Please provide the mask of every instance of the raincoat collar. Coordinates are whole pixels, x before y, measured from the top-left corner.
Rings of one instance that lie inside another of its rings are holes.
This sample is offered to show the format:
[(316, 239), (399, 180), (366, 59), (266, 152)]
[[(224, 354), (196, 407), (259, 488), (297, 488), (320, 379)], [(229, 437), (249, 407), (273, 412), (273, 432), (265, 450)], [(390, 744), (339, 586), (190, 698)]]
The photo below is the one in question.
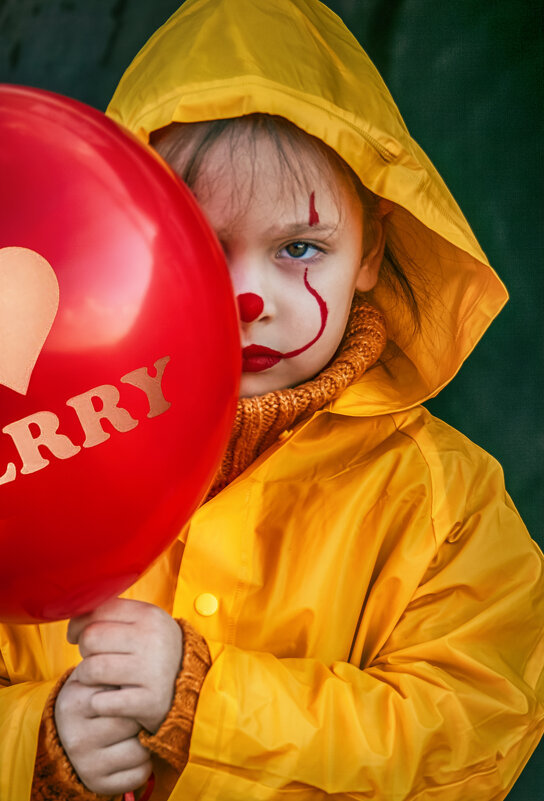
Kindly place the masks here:
[(434, 166), (409, 134), (390, 93), (369, 58), (338, 17), (317, 0), (188, 0), (147, 42), (123, 76), (106, 112), (147, 143), (150, 133), (175, 121), (186, 122), (233, 117), (258, 112), (281, 115), (329, 145), (347, 162), (371, 191), (395, 203), (388, 217), (388, 236), (399, 260), (418, 293), (422, 319), (421, 330), (414, 334), (408, 310), (385, 283), (380, 281), (370, 300), (385, 314), (390, 342), (383, 361), (329, 407), (340, 414), (372, 415), (411, 407), (433, 396), (452, 379), (508, 298), (506, 290), (488, 263), (469, 226)]

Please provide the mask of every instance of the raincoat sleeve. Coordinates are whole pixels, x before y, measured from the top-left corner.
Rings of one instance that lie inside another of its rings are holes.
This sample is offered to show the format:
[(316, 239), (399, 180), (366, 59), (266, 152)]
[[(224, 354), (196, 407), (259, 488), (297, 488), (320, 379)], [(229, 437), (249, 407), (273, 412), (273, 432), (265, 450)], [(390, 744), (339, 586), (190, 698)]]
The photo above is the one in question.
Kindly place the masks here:
[[(465, 483), (465, 491), (450, 503), (458, 523), (438, 532), (435, 557), (424, 566), (412, 597), (378, 651), (363, 665), (341, 662), (326, 664), (310, 659), (281, 659), (267, 653), (245, 651), (230, 645), (210, 644), (213, 661), (200, 696), (192, 738), (190, 761), (180, 785), (187, 792), (206, 786), (203, 798), (244, 799), (288, 798), (292, 801), (323, 798), (393, 801), (497, 801), (504, 798), (542, 735), (544, 720), (542, 554), (529, 537), (504, 488), (501, 468), (483, 469), (474, 471), (470, 465), (457, 466), (457, 480)], [(389, 588), (392, 603), (397, 590), (393, 582)], [(404, 543), (417, 533), (406, 531)]]
[(26, 682), (8, 686), (2, 680), (0, 687), (0, 797), (4, 801), (19, 801), (30, 797), (30, 792), (34, 770), (39, 728), (44, 706), (55, 682)]
[[(65, 623), (53, 652), (49, 653), (38, 626), (0, 626), (0, 800), (5, 801), (22, 801), (29, 798), (34, 770), (40, 724), (44, 707), (60, 673), (64, 668), (60, 660), (64, 657)], [(59, 630), (63, 624), (47, 624)]]

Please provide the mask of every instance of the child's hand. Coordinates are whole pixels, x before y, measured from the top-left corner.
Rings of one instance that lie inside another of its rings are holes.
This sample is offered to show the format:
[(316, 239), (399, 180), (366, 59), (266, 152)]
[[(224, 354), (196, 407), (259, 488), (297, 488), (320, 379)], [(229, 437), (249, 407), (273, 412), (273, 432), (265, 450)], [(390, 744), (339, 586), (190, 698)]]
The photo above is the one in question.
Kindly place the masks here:
[(181, 666), (182, 654), (182, 634), (179, 626), (170, 615), (154, 605), (126, 599), (115, 599), (104, 604), (90, 614), (71, 620), (68, 629), (68, 641), (78, 644), (83, 660), (77, 668), (77, 680), (87, 686), (107, 685), (114, 688), (106, 692), (94, 692), (90, 700), (92, 711), (99, 716), (131, 718), (151, 733), (155, 733), (167, 715), (172, 703), (176, 678)]
[(133, 790), (145, 784), (152, 770), (149, 752), (140, 743), (137, 737), (140, 726), (133, 719), (120, 717), (114, 718), (97, 716), (93, 709), (93, 698), (98, 694), (107, 694), (108, 688), (89, 687), (79, 682), (77, 677), (78, 665), (62, 688), (55, 703), (55, 719), (57, 731), (65, 751), (80, 780), (93, 792), (110, 796)]
[(68, 641), (78, 644), (83, 658), (60, 691), (55, 707), (55, 721), (60, 740), (76, 772), (85, 785), (94, 792), (110, 795), (118, 794), (142, 786), (152, 772), (149, 752), (140, 744), (137, 735), (142, 727), (153, 733), (157, 730), (169, 711), (173, 698), (175, 681), (182, 660), (182, 635), (178, 624), (164, 611), (154, 605), (123, 599), (117, 599), (106, 603), (90, 614), (71, 620), (68, 629)]
[(106, 685), (116, 688), (106, 693), (96, 693), (91, 701), (96, 715), (129, 717), (134, 719), (145, 729), (154, 734), (167, 715), (174, 697), (174, 685), (180, 668), (183, 648), (181, 629), (173, 618), (156, 605), (117, 598), (104, 604), (90, 614), (71, 620), (68, 629), (68, 641), (78, 644), (83, 660), (77, 669), (77, 680), (89, 686)]

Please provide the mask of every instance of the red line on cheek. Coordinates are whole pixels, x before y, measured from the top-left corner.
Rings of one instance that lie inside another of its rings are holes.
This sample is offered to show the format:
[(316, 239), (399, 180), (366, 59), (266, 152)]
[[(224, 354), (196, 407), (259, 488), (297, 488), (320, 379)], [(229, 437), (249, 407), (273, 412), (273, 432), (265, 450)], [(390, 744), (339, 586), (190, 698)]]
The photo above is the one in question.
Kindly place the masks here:
[(284, 353), (267, 347), (259, 346), (249, 346), (243, 349), (243, 353), (247, 353), (247, 356), (255, 356), (253, 349), (257, 349), (260, 356), (266, 355), (283, 359), (287, 359), (295, 357), (303, 353), (316, 343), (322, 335), (325, 329), (328, 317), (328, 309), (324, 300), (314, 288), (308, 283), (308, 268), (306, 266), (304, 276), (304, 284), (309, 293), (316, 299), (320, 310), (321, 322), (318, 332), (313, 339), (303, 346), (295, 350)]
[(299, 355), (316, 343), (323, 333), (325, 328), (328, 316), (328, 309), (326, 303), (316, 290), (312, 287), (310, 285), (307, 278), (308, 272), (308, 267), (306, 267), (304, 277), (304, 283), (307, 289), (316, 300), (319, 306), (321, 317), (321, 323), (320, 328), (316, 336), (312, 340), (302, 347), (296, 350), (286, 353), (281, 354), (282, 358), (292, 358)]
[(319, 223), (319, 215), (316, 209), (315, 204), (315, 192), (313, 191), (310, 196), (309, 207), (309, 226), (311, 227)]

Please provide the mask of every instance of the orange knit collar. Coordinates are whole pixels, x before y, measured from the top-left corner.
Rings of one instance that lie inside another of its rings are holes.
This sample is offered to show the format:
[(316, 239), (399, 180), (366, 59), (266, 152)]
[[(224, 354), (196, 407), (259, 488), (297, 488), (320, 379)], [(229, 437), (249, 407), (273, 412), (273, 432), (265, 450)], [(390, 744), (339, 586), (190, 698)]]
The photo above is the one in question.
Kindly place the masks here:
[(207, 498), (213, 497), (237, 477), (287, 429), (299, 423), (333, 399), (377, 362), (386, 345), (387, 335), (383, 316), (356, 293), (352, 306), (345, 333), (334, 360), (313, 379), (295, 387), (274, 391), (264, 395), (240, 399), (229, 442)]

